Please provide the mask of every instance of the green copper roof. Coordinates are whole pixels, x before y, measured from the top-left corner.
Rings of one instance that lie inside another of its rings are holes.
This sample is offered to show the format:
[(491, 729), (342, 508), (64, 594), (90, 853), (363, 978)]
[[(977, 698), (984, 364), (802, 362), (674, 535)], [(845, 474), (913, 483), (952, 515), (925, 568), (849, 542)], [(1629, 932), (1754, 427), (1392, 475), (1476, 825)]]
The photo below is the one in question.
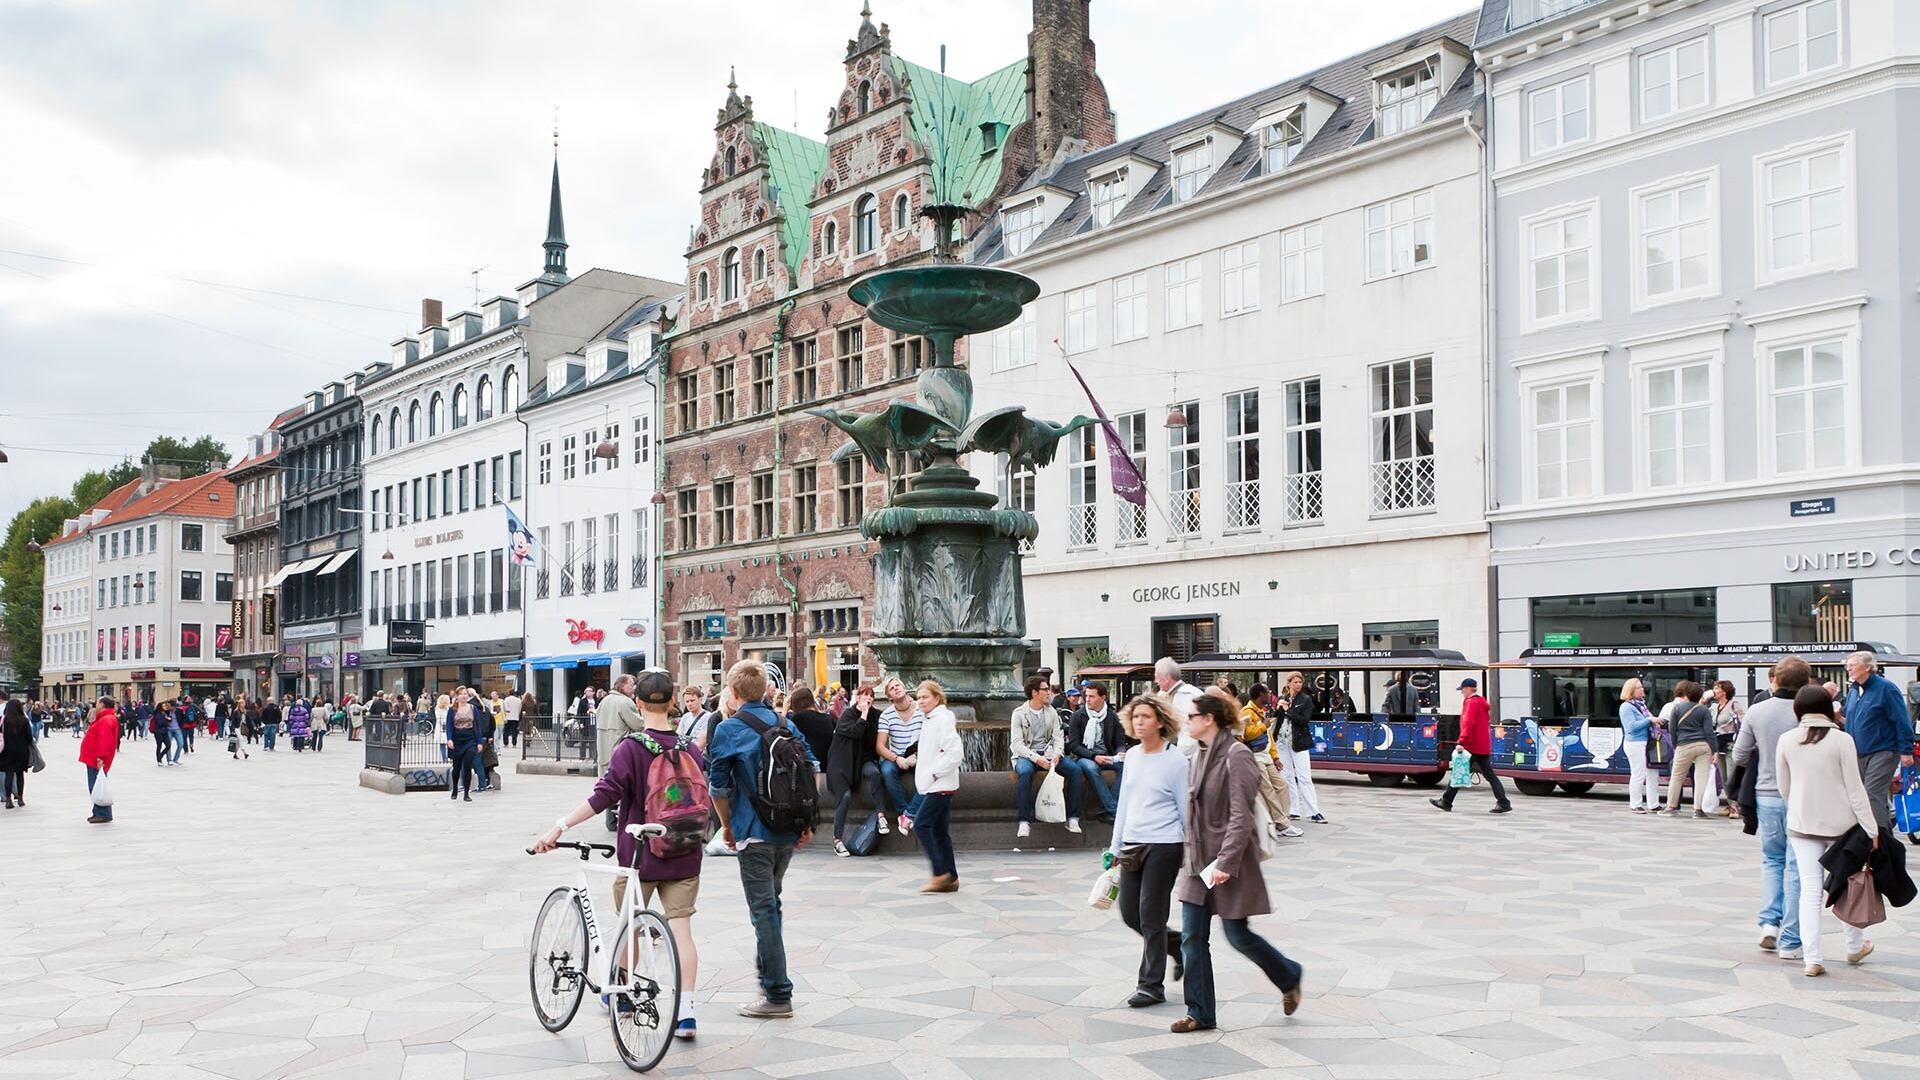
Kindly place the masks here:
[(781, 225), (782, 257), (796, 280), (803, 257), (810, 249), (810, 203), (826, 164), (827, 148), (821, 143), (756, 120), (752, 125), (752, 137), (762, 148), (775, 192), (769, 192), (769, 198), (780, 206), (784, 216)]
[(981, 123), (997, 120), (1009, 129), (1025, 119), (1026, 57), (969, 84), (892, 56), (895, 77), (909, 83), (906, 92), (911, 95), (910, 120), (912, 137), (928, 151), (938, 200), (976, 206), (990, 196), (1000, 180), (1002, 157), (999, 147), (985, 155)]

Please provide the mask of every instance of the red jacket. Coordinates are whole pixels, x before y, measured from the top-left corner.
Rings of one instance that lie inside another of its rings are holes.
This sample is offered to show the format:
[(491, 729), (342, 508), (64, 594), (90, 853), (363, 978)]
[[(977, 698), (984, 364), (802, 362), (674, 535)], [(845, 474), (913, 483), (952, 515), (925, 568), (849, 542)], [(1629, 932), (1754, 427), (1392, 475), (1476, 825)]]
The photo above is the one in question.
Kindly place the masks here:
[(1457, 743), (1472, 755), (1487, 755), (1491, 753), (1490, 710), (1486, 697), (1476, 694), (1464, 701), (1460, 721), (1460, 731)]
[(82, 739), (79, 754), (79, 761), (87, 766), (97, 768), (104, 772), (110, 770), (119, 745), (119, 719), (112, 710), (97, 710)]

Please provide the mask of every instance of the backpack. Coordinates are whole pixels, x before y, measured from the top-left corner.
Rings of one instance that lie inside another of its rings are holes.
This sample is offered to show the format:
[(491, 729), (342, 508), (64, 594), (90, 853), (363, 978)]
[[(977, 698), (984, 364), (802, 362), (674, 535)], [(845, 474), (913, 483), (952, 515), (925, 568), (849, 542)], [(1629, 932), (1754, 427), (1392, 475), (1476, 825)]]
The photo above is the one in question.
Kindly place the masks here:
[(751, 797), (752, 806), (763, 822), (775, 833), (798, 833), (811, 830), (818, 815), (818, 793), (814, 769), (799, 733), (784, 723), (770, 726), (743, 712), (735, 715), (751, 727), (759, 737), (761, 750), (760, 767)]
[(644, 730), (626, 736), (637, 741), (653, 756), (647, 770), (643, 822), (666, 826), (666, 835), (648, 838), (648, 848), (656, 858), (671, 858), (700, 850), (706, 842), (711, 809), (705, 773), (691, 752), (677, 743), (672, 749), (665, 748)]

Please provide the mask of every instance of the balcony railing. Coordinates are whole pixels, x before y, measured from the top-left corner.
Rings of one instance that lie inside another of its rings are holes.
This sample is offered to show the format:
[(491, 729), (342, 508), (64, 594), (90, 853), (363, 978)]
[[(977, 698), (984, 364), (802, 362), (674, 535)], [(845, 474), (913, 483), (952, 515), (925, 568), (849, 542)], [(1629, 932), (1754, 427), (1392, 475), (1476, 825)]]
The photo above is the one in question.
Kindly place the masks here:
[(1145, 507), (1122, 499), (1116, 505), (1116, 543), (1121, 545), (1143, 543), (1146, 536), (1146, 514)]
[(581, 582), (581, 595), (593, 595), (596, 590), (596, 567), (593, 560), (585, 560), (579, 567)]
[(1290, 526), (1312, 524), (1323, 521), (1323, 473), (1314, 471), (1286, 476), (1285, 493), (1285, 525)]
[(560, 596), (565, 597), (574, 595), (575, 589), (575, 581), (573, 567), (565, 565), (560, 572)]
[(632, 556), (630, 581), (633, 587), (646, 587), (648, 576), (648, 566), (647, 555), (636, 554)]
[(1068, 506), (1067, 544), (1069, 548), (1089, 548), (1097, 545), (1098, 504), (1081, 504)]
[(1172, 531), (1175, 536), (1190, 536), (1199, 534), (1201, 522), (1201, 494), (1197, 489), (1171, 492), (1169, 511)]
[(1374, 463), (1372, 467), (1372, 503), (1375, 514), (1431, 508), (1435, 501), (1435, 464), (1432, 455)]
[(604, 560), (602, 566), (602, 586), (605, 591), (616, 591), (620, 588), (619, 581), (619, 561), (617, 557)]
[(1261, 486), (1258, 479), (1227, 483), (1225, 492), (1226, 504), (1226, 530), (1230, 532), (1257, 529), (1261, 523)]
[(549, 598), (550, 592), (550, 570), (543, 565), (536, 573), (536, 599), (544, 600)]

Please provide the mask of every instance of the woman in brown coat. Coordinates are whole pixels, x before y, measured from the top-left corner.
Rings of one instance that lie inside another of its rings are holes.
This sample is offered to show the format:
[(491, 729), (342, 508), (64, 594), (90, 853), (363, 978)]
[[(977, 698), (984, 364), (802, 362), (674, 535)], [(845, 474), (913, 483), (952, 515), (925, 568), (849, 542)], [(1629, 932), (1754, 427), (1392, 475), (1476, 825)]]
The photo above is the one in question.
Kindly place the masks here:
[(1282, 993), (1284, 1014), (1292, 1015), (1300, 1003), (1302, 968), (1249, 928), (1248, 918), (1270, 912), (1255, 830), (1255, 801), (1259, 798), (1260, 774), (1252, 753), (1234, 737), (1238, 714), (1234, 703), (1216, 690), (1201, 695), (1191, 705), (1185, 728), (1201, 746), (1193, 761), (1188, 796), (1184, 867), (1177, 891), (1183, 910), (1184, 996), (1189, 1014), (1171, 1025), (1176, 1034), (1215, 1028), (1215, 998), (1209, 938), (1212, 917), (1219, 915), (1228, 944), (1255, 963)]

